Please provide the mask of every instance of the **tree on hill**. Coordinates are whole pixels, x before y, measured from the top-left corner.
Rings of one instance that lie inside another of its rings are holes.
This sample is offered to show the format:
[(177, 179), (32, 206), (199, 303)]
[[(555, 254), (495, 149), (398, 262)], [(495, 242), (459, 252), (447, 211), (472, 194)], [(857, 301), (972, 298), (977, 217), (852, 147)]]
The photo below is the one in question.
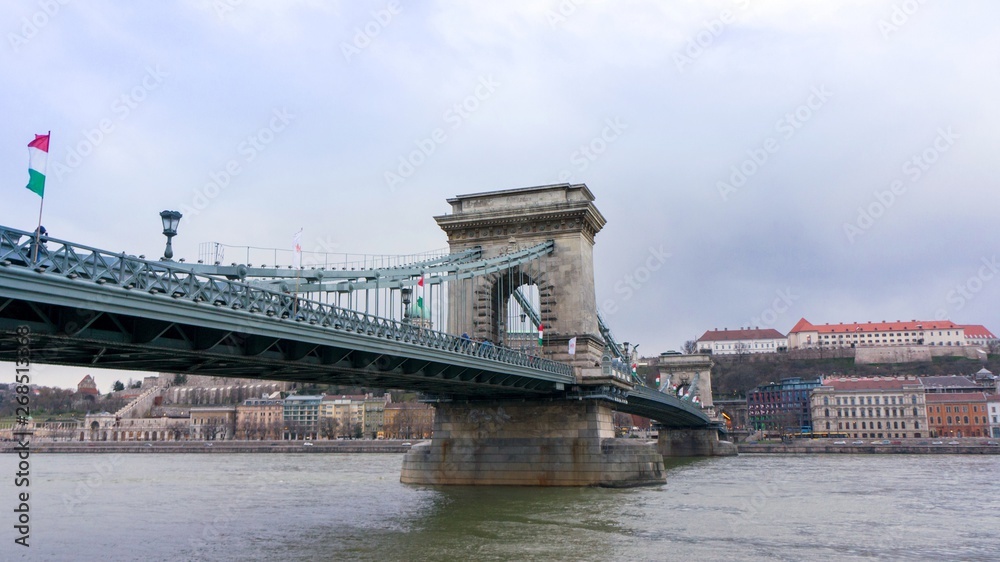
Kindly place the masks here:
[(120, 380), (116, 380), (113, 385), (113, 391), (120, 391), (125, 390), (125, 386)]
[(697, 353), (697, 342), (694, 340), (687, 340), (683, 345), (682, 349), (683, 353), (688, 354), (693, 354)]

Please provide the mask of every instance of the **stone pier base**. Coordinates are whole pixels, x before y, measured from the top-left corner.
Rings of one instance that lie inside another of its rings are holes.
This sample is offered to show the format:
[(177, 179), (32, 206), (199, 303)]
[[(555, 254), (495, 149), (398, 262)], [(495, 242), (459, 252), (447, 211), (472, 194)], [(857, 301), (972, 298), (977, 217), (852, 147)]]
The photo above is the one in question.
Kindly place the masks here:
[(585, 486), (618, 487), (665, 483), (663, 459), (655, 447), (635, 440), (614, 439), (611, 408), (594, 401), (492, 401), (465, 403), (444, 403), (436, 405), (433, 440), (415, 446), (404, 456), (400, 482), (415, 484), (454, 485)]
[(657, 450), (665, 457), (731, 456), (738, 455), (736, 444), (726, 441), (719, 441), (718, 432), (715, 428), (681, 429), (664, 429), (659, 430), (658, 435)]

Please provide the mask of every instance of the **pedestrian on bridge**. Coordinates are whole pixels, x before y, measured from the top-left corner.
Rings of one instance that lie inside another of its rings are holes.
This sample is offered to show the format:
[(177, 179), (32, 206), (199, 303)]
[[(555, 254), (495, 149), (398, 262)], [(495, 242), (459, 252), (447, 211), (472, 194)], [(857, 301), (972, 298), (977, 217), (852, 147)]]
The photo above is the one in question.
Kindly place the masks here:
[(32, 262), (33, 263), (37, 262), (37, 257), (39, 252), (44, 252), (46, 249), (45, 245), (48, 240), (47, 231), (44, 226), (39, 225), (32, 237), (29, 249), (29, 256)]
[(480, 344), (480, 356), (489, 357), (494, 351), (494, 344), (489, 340), (484, 337)]

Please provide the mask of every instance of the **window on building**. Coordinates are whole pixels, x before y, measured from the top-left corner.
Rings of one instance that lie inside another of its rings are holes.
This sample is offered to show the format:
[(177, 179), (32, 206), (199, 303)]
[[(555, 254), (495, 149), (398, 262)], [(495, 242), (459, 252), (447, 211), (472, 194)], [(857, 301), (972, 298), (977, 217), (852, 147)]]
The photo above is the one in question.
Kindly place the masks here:
[(952, 424), (952, 418), (951, 416), (947, 416), (947, 422), (948, 424)]
[(963, 421), (964, 424), (968, 425), (969, 423), (969, 418), (968, 416), (964, 416)]

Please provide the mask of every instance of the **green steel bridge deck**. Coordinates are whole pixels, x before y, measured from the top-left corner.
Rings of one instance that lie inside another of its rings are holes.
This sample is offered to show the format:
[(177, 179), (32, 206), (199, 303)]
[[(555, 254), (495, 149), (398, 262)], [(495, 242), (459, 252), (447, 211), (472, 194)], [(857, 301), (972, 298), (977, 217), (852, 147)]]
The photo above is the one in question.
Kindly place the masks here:
[[(712, 424), (697, 405), (641, 385), (609, 395), (579, 384), (571, 366), (498, 346), (489, 346), (407, 322), (383, 318), (306, 299), (220, 275), (203, 274), (196, 265), (165, 261), (152, 261), (49, 238), (32, 261), (33, 234), (0, 226), (0, 361), (15, 362), (22, 339), (17, 336), (17, 327), (26, 326), (32, 363), (157, 372), (180, 373), (414, 390), (448, 400), (514, 397), (564, 399), (610, 399), (620, 411), (646, 416), (668, 427), (705, 427)], [(442, 274), (442, 280), (492, 271), (503, 264), (482, 262), (470, 269), (469, 260), (477, 256), (464, 256)], [(522, 259), (538, 259), (547, 249), (539, 247), (526, 251)], [(631, 383), (631, 373), (619, 369), (615, 377)]]

